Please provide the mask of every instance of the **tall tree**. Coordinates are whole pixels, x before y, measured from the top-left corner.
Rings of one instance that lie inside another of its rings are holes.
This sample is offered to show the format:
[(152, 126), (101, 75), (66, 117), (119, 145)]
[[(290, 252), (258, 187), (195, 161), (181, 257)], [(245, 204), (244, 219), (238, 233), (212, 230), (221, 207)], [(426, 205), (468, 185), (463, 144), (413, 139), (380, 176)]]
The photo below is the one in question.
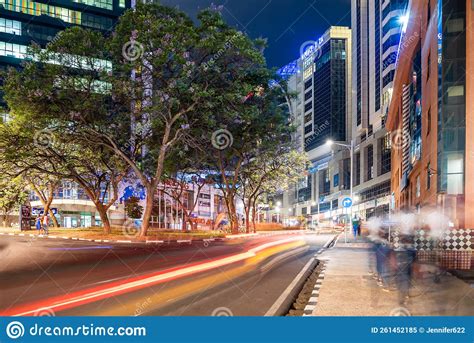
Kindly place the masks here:
[[(92, 143), (82, 137), (83, 127), (94, 126), (107, 126), (110, 131), (110, 113), (117, 113), (126, 109), (125, 99), (113, 99), (110, 90), (111, 63), (107, 59), (104, 50), (105, 40), (100, 33), (73, 28), (60, 33), (44, 50), (35, 45), (28, 49), (29, 60), (21, 71), (10, 69), (6, 76), (4, 86), (5, 98), (10, 109), (11, 121), (0, 124), (0, 170), (4, 173), (12, 175), (24, 175), (35, 185), (35, 180), (46, 180), (61, 179), (74, 181), (84, 190), (94, 204), (101, 218), (105, 233), (111, 232), (107, 212), (118, 197), (118, 184), (127, 172), (128, 167), (107, 149)], [(37, 186), (33, 187), (45, 203), (46, 211), (52, 199), (52, 188), (46, 196)]]
[(55, 192), (56, 192), (61, 182), (61, 180), (51, 175), (40, 174), (32, 170), (30, 170), (29, 176), (27, 172), (23, 173), (23, 177), (27, 182), (29, 187), (36, 195), (42, 204), (43, 205), (44, 213), (49, 215), (52, 220), (54, 227), (60, 227), (57, 219), (51, 208), (51, 205), (54, 199)]
[(0, 211), (2, 218), (2, 226), (6, 226), (7, 222), (7, 218), (9, 214), (15, 210), (18, 210), (21, 205), (28, 199), (28, 194), (26, 190), (26, 185), (24, 181), (19, 177), (11, 179), (13, 178), (2, 177), (0, 180)]
[(297, 152), (296, 150), (292, 149), (291, 145), (282, 143), (278, 148), (263, 152), (245, 163), (239, 175), (239, 183), (241, 186), (239, 189), (239, 194), (242, 199), (244, 206), (246, 221), (246, 231), (250, 233), (250, 222), (252, 221), (253, 230), (256, 230), (255, 220), (256, 216), (256, 210), (259, 200), (266, 194), (272, 194), (286, 190), (290, 185), (298, 180), (305, 171), (308, 161), (306, 154)]
[[(37, 47), (30, 50), (31, 59), (35, 61), (26, 65), (22, 72), (10, 71), (4, 87), (8, 104), (12, 112), (38, 124), (34, 132), (45, 128), (61, 133), (62, 139), (79, 146), (102, 147), (126, 163), (147, 190), (140, 236), (147, 235), (157, 186), (164, 178), (165, 163), (173, 150), (197, 144), (196, 139), (207, 133), (210, 146), (210, 134), (224, 125), (234, 128), (236, 137), (242, 132), (242, 140), (256, 137), (262, 131), (262, 126), (273, 124), (267, 120), (254, 133), (250, 128), (262, 111), (258, 102), (246, 101), (244, 106), (243, 98), (261, 84), (266, 85), (270, 74), (258, 44), (226, 24), (217, 12), (210, 10), (200, 13), (197, 25), (181, 11), (160, 5), (140, 3), (123, 15), (110, 39), (105, 38), (99, 33), (77, 28), (66, 29), (42, 51)], [(274, 127), (266, 126), (268, 132)], [(243, 128), (236, 129), (241, 123)]]

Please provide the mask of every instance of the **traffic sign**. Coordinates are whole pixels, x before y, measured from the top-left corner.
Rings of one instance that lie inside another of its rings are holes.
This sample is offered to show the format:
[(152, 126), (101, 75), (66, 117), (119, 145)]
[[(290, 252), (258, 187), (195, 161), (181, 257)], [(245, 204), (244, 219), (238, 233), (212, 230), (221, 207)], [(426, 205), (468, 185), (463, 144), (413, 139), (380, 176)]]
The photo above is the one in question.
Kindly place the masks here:
[(351, 198), (349, 197), (347, 197), (343, 199), (342, 204), (344, 208), (348, 208), (352, 206), (353, 202)]

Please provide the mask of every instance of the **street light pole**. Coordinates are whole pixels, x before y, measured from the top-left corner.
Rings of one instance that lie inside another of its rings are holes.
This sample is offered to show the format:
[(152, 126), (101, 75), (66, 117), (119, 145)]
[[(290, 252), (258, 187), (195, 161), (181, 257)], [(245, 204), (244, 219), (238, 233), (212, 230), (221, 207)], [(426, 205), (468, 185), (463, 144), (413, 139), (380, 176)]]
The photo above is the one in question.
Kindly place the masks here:
[[(352, 212), (354, 200), (353, 199), (353, 155), (354, 145), (354, 141), (355, 140), (351, 139), (350, 150), (350, 197), (352, 202), (353, 202), (350, 208), (350, 212), (349, 225), (351, 225), (352, 217)], [(345, 228), (345, 243), (347, 243), (347, 231)]]

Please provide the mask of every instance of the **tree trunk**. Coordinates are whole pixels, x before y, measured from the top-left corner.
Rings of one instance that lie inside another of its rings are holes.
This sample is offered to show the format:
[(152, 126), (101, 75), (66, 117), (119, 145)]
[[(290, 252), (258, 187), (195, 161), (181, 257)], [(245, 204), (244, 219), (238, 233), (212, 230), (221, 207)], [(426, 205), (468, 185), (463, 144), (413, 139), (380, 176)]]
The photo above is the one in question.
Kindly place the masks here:
[(44, 214), (49, 214), (53, 223), (54, 227), (58, 228), (59, 224), (56, 217), (55, 216), (50, 207), (54, 198), (54, 194), (53, 193), (55, 189), (55, 187), (51, 185), (48, 190), (49, 191), (48, 198), (45, 198), (43, 194), (39, 189), (34, 183), (30, 182), (30, 184), (32, 187), (35, 193), (38, 197), (44, 208)]
[(234, 234), (238, 234), (239, 232), (239, 228), (238, 217), (236, 212), (236, 208), (233, 197), (230, 199), (229, 200), (229, 217), (231, 228), (231, 233)]
[(255, 201), (252, 205), (252, 220), (253, 232), (256, 233), (256, 203)]
[(246, 207), (245, 205), (245, 227), (246, 233), (250, 233), (250, 205), (249, 203)]
[(144, 212), (142, 218), (142, 224), (140, 233), (140, 237), (146, 237), (149, 227), (152, 213), (155, 187), (152, 186), (154, 185), (150, 185), (146, 187), (146, 192), (145, 207)]
[(49, 214), (53, 223), (53, 226), (56, 228), (60, 227), (59, 226), (58, 220), (57, 219), (52, 210), (53, 209), (49, 209)]
[(109, 235), (111, 232), (111, 227), (110, 222), (108, 216), (107, 210), (103, 204), (99, 203), (95, 203), (96, 207), (102, 222), (103, 228), (103, 232), (105, 235)]

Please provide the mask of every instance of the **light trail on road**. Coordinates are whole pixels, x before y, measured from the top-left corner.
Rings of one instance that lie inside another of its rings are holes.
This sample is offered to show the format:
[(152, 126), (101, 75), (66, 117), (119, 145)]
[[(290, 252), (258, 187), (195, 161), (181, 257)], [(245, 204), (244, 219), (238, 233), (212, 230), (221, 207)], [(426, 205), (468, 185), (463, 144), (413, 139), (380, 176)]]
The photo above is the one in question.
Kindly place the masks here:
[[(301, 241), (300, 237), (293, 237), (262, 244), (243, 252), (205, 262), (201, 262), (168, 269), (159, 272), (151, 273), (128, 279), (110, 283), (84, 290), (78, 291), (72, 293), (34, 302), (30, 304), (23, 305), (0, 312), (0, 316), (31, 316), (46, 308), (55, 311), (60, 311), (80, 306), (107, 298), (131, 292), (194, 274), (212, 270), (217, 268), (226, 266), (249, 259), (258, 255), (266, 250), (287, 244)], [(289, 249), (295, 246), (290, 244)]]

